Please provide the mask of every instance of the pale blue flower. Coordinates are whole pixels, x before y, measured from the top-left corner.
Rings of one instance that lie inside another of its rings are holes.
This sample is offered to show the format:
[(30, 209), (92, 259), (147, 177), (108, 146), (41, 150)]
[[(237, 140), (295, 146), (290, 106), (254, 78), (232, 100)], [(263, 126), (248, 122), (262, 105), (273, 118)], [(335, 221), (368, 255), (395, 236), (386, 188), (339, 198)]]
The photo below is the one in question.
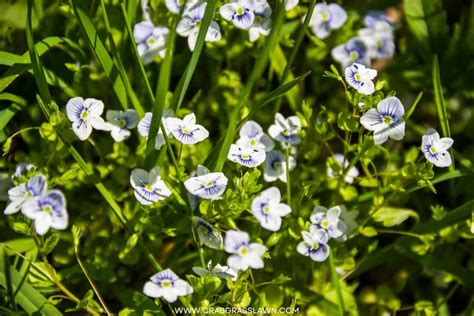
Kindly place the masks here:
[(143, 289), (143, 293), (148, 296), (154, 298), (162, 298), (166, 301), (170, 303), (174, 303), (181, 296), (185, 296), (193, 293), (193, 288), (189, 284), (189, 283), (181, 279), (170, 269), (166, 269), (153, 275), (150, 279), (150, 281), (146, 282)]
[(143, 205), (151, 205), (170, 196), (171, 192), (164, 182), (160, 176), (160, 171), (159, 167), (155, 167), (148, 172), (142, 169), (136, 169), (132, 170), (130, 178), (131, 185), (134, 190), (134, 194), (139, 203)]
[(249, 29), (249, 38), (251, 42), (255, 42), (261, 35), (265, 36), (269, 35), (271, 30), (272, 22), (271, 18), (272, 10), (268, 2), (264, 1), (259, 1), (254, 3), (253, 11), (255, 16), (254, 21), (252, 25)]
[[(188, 45), (191, 51), (194, 51), (195, 46), (207, 3), (199, 3), (186, 10), (178, 24), (176, 30), (178, 34), (188, 39)], [(210, 25), (206, 34), (205, 41), (210, 42), (215, 42), (221, 40), (221, 34), (219, 25), (215, 21), (211, 21)]]
[[(272, 182), (278, 179), (285, 183), (287, 182), (286, 173), (286, 156), (282, 152), (277, 150), (274, 150), (267, 153), (264, 172), (264, 180), (267, 182)], [(295, 159), (291, 156), (289, 156), (289, 161), (288, 163), (290, 171), (294, 169), (296, 165)]]
[(113, 139), (117, 142), (121, 142), (127, 138), (131, 135), (130, 129), (132, 129), (136, 127), (138, 123), (138, 115), (136, 111), (131, 109), (124, 111), (108, 110), (106, 114), (106, 123), (107, 129), (111, 130), (111, 135)]
[[(344, 169), (348, 167), (349, 166), (349, 162), (342, 154), (336, 153), (333, 157), (338, 163), (340, 167), (338, 171), (339, 172), (336, 172), (330, 167), (327, 168), (327, 174), (329, 178), (335, 178), (340, 177), (343, 175)], [(352, 167), (348, 170), (347, 170), (345, 175), (344, 180), (347, 183), (353, 183), (354, 179), (355, 178), (359, 175), (359, 171), (356, 167)]]
[(34, 170), (37, 168), (33, 165), (28, 163), (20, 163), (16, 165), (15, 172), (14, 172), (11, 177), (12, 180), (23, 176), (27, 176), (29, 172)]
[(341, 64), (343, 69), (355, 63), (361, 64), (366, 66), (370, 66), (370, 57), (368, 53), (366, 44), (361, 38), (357, 37), (350, 39), (347, 43), (334, 47), (331, 52), (332, 58)]
[(315, 232), (319, 230), (323, 230), (327, 233), (330, 238), (339, 238), (343, 236), (347, 230), (347, 225), (339, 218), (341, 214), (341, 208), (338, 206), (333, 207), (328, 210), (324, 207), (320, 206), (316, 206), (311, 214), (310, 219), (312, 223), (310, 227), (310, 231), (311, 233)]
[(378, 10), (373, 10), (368, 12), (366, 16), (364, 18), (364, 25), (369, 28), (370, 28), (374, 27), (377, 22), (384, 22), (391, 23), (391, 21), (389, 17), (385, 13), (385, 12)]
[(377, 70), (372, 69), (368, 68), (361, 64), (355, 63), (345, 69), (345, 79), (348, 84), (357, 90), (361, 94), (370, 95), (375, 92), (375, 87), (372, 81), (377, 75)]
[(392, 26), (388, 23), (383, 21), (379, 21), (374, 24), (373, 27), (361, 29), (358, 33), (359, 37), (365, 44), (367, 48), (369, 57), (376, 59), (389, 59), (393, 57), (396, 48), (394, 38)]
[(228, 159), (243, 166), (251, 168), (257, 167), (265, 161), (266, 155), (265, 150), (261, 148), (256, 148), (250, 145), (250, 139), (246, 136), (242, 136), (236, 143), (231, 145), (229, 151), (228, 155)]
[(86, 140), (92, 132), (92, 128), (99, 130), (107, 130), (106, 124), (101, 116), (103, 112), (104, 106), (103, 102), (99, 100), (91, 98), (84, 99), (80, 97), (74, 97), (69, 100), (66, 105), (67, 115), (68, 119), (72, 122), (72, 127), (73, 131), (81, 141)]
[(219, 250), (223, 249), (223, 239), (221, 234), (210, 224), (199, 217), (195, 216), (193, 219), (193, 223), (196, 229), (201, 245), (205, 245), (211, 248)]
[(244, 29), (248, 29), (252, 26), (254, 22), (255, 16), (253, 9), (253, 0), (237, 0), (237, 1), (226, 4), (221, 7), (219, 11), (221, 16), (226, 20), (232, 22), (237, 28)]
[(29, 199), (22, 205), (21, 210), (24, 215), (34, 221), (35, 230), (39, 235), (43, 235), (51, 228), (62, 230), (66, 229), (68, 225), (68, 214), (66, 208), (66, 199), (63, 193), (58, 190), (51, 190), (42, 195), (33, 197)]
[(316, 262), (320, 262), (324, 261), (328, 258), (330, 249), (327, 243), (329, 238), (327, 234), (324, 230), (317, 230), (312, 233), (306, 232), (302, 232), (303, 241), (299, 243), (297, 247), (297, 251), (301, 254), (309, 257)]
[(309, 25), (312, 29), (314, 33), (318, 38), (323, 39), (330, 35), (331, 31), (338, 29), (346, 22), (347, 18), (347, 14), (343, 8), (336, 4), (332, 4), (318, 3), (315, 7)]
[(43, 195), (47, 190), (47, 184), (45, 176), (41, 174), (37, 174), (31, 178), (26, 182), (12, 188), (8, 191), (8, 195), (10, 202), (4, 211), (6, 215), (17, 213), (25, 202), (34, 197)]
[[(139, 122), (137, 128), (138, 131), (141, 136), (148, 138), (151, 125), (152, 116), (152, 112), (146, 112), (144, 116)], [(173, 110), (169, 109), (165, 109), (162, 116), (162, 122), (168, 138), (172, 138), (172, 135), (168, 129), (166, 122), (167, 118), (172, 117), (174, 114)], [(162, 129), (159, 128), (155, 141), (155, 149), (158, 150), (166, 143), (165, 140)]]
[(135, 41), (137, 44), (137, 49), (140, 57), (143, 63), (147, 64), (153, 61), (158, 54), (163, 58), (165, 54), (166, 44), (166, 40), (169, 33), (169, 28), (162, 26), (157, 26), (153, 25), (150, 21), (143, 21), (135, 25), (133, 32)]
[(262, 192), (256, 197), (252, 200), (251, 207), (252, 212), (254, 216), (259, 222), (262, 227), (268, 230), (273, 231), (278, 231), (281, 227), (283, 217), (291, 213), (291, 208), (288, 204), (280, 203), (281, 197), (281, 193), (277, 187), (270, 187)]
[(421, 148), (424, 154), (426, 159), (438, 167), (448, 167), (452, 165), (452, 160), (449, 152), (448, 151), (452, 146), (454, 142), (453, 138), (446, 137), (440, 138), (439, 134), (436, 130), (432, 128), (428, 128), (422, 138), (422, 143)]
[(263, 128), (259, 124), (254, 121), (250, 120), (245, 123), (241, 128), (239, 134), (241, 138), (245, 136), (248, 137), (250, 146), (256, 149), (258, 148), (263, 149), (267, 152), (272, 150), (274, 147), (274, 142), (267, 134), (263, 132)]
[(389, 138), (396, 140), (400, 140), (404, 138), (405, 132), (405, 121), (402, 119), (405, 112), (403, 105), (397, 97), (389, 97), (379, 102), (376, 109), (373, 108), (368, 110), (360, 119), (360, 123), (368, 130), (374, 132), (374, 141), (376, 145), (381, 145)]
[(227, 265), (231, 268), (237, 271), (245, 271), (249, 268), (260, 269), (264, 267), (264, 263), (262, 258), (267, 250), (267, 247), (259, 243), (250, 243), (250, 238), (248, 233), (240, 231), (230, 230), (226, 232), (225, 243), (225, 251), (231, 254), (227, 260)]
[(204, 199), (208, 199), (212, 200), (219, 199), (224, 192), (228, 181), (227, 177), (221, 172), (211, 173), (207, 171), (207, 173), (197, 175), (188, 179), (183, 184), (190, 194), (197, 196)]
[(295, 145), (299, 144), (301, 140), (298, 134), (302, 127), (300, 119), (296, 116), (291, 116), (287, 118), (283, 117), (283, 115), (279, 113), (275, 113), (275, 123), (270, 126), (268, 130), (269, 135), (274, 139), (284, 144), (288, 144)]
[(236, 281), (238, 276), (238, 272), (231, 268), (227, 266), (221, 266), (220, 264), (216, 264), (213, 268), (212, 264), (212, 260), (210, 260), (207, 265), (207, 269), (206, 269), (199, 267), (193, 267), (192, 269), (197, 275), (201, 276), (214, 275), (222, 279), (228, 278), (229, 279), (233, 281)]
[(196, 118), (193, 112), (185, 116), (182, 120), (174, 117), (170, 117), (166, 119), (166, 124), (168, 129), (173, 136), (180, 142), (184, 144), (195, 144), (204, 140), (209, 137), (209, 133), (202, 125), (196, 124)]

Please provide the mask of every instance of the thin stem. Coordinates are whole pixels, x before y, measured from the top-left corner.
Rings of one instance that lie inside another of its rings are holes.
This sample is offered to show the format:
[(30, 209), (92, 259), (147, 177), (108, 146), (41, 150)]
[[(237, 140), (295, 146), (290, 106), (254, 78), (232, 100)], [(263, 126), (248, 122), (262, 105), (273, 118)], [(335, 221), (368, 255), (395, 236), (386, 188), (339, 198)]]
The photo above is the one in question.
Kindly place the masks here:
[(287, 190), (287, 199), (288, 205), (292, 206), (291, 205), (291, 192), (290, 173), (289, 165), (290, 149), (290, 145), (288, 145), (288, 147), (286, 149), (286, 162), (285, 160), (286, 168), (286, 176), (287, 184), (286, 182)]
[(333, 284), (336, 290), (339, 304), (340, 315), (343, 316), (345, 315), (345, 309), (343, 297), (340, 282), (339, 277), (336, 271), (333, 257), (333, 253), (331, 250), (329, 256), (329, 261), (331, 272)]

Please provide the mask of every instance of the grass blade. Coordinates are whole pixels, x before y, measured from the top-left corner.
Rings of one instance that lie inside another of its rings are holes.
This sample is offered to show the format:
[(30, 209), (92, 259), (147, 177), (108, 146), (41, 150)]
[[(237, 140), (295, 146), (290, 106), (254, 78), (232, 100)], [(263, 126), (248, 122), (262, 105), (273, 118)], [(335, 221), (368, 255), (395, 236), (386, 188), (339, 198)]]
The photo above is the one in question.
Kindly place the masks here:
[(412, 115), (420, 101), (423, 95), (423, 94), (422, 90), (417, 96), (408, 111), (405, 115), (404, 120), (407, 121), (411, 115)]

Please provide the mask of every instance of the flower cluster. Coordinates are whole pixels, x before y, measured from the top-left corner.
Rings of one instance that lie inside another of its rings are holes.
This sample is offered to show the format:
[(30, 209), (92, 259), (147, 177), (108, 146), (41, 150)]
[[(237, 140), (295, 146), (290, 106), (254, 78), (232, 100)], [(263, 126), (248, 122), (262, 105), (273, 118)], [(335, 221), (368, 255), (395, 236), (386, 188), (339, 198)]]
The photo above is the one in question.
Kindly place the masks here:
[[(46, 178), (43, 174), (39, 173), (29, 176), (35, 170), (34, 166), (30, 165), (20, 164), (12, 177), (12, 181), (18, 184), (7, 192), (10, 201), (3, 213), (9, 215), (17, 213), (21, 210), (22, 214), (34, 221), (35, 232), (39, 235), (45, 235), (51, 227), (60, 231), (66, 229), (68, 225), (68, 214), (66, 208), (66, 199), (64, 195), (61, 191), (56, 189), (48, 190), (48, 186)], [(26, 179), (25, 182), (17, 181), (20, 179)]]

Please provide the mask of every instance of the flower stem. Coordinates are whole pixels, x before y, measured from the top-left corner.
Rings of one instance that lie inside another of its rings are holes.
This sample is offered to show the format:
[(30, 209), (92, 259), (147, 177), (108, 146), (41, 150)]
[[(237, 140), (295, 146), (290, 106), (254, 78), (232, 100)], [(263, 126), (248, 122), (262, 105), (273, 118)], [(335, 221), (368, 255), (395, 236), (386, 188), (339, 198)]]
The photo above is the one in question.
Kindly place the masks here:
[(287, 195), (287, 199), (288, 205), (292, 206), (291, 205), (291, 188), (290, 177), (289, 172), (290, 174), (289, 165), (290, 149), (290, 145), (288, 145), (288, 147), (286, 149), (286, 162), (285, 160), (286, 168), (286, 177)]
[(331, 250), (329, 256), (329, 261), (334, 288), (336, 289), (339, 304), (340, 315), (343, 316), (345, 315), (345, 308), (344, 303), (341, 286), (339, 280), (339, 278), (336, 271), (333, 257), (333, 253)]

